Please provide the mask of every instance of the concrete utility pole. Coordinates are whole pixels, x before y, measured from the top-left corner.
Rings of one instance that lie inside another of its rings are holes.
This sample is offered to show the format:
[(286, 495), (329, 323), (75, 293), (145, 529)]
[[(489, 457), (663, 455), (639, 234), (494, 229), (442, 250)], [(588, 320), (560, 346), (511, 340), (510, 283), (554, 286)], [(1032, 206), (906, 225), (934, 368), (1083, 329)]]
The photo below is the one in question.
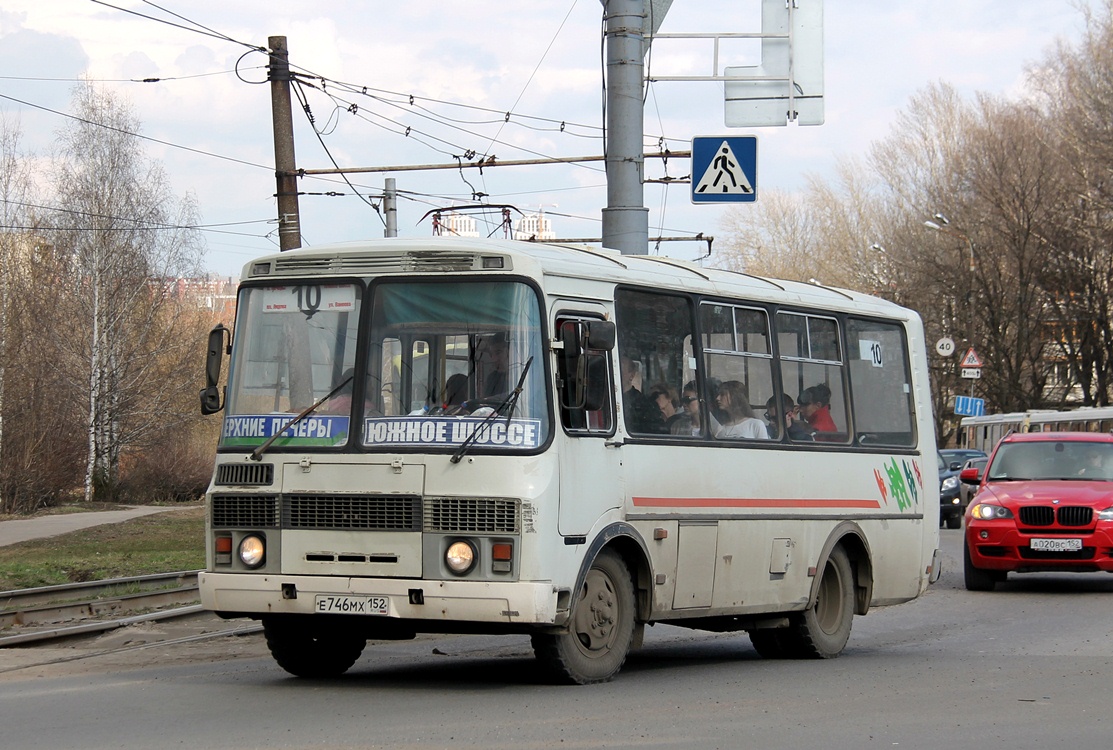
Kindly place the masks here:
[(280, 252), (301, 247), (300, 222), (292, 117), (290, 85), (291, 75), (289, 70), (287, 41), (285, 36), (273, 36), (268, 38), (270, 57), (268, 78), (271, 84), (273, 138), (274, 142), (278, 216), (278, 231)]
[(603, 245), (626, 254), (644, 255), (648, 253), (648, 210), (644, 205), (643, 177), (644, 167), (643, 140), (643, 42), (646, 0), (601, 0), (605, 8), (606, 72), (606, 165), (608, 206), (602, 212)]
[(397, 197), (396, 182), (395, 178), (389, 177), (384, 178), (384, 194), (383, 205), (385, 216), (384, 238), (398, 237), (397, 216)]

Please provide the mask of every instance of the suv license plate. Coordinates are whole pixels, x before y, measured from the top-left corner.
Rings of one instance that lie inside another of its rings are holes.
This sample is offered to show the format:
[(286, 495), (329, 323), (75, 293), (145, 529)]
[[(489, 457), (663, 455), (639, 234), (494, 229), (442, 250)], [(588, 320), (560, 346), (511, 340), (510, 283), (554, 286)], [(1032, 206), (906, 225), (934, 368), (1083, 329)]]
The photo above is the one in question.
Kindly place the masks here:
[(352, 596), (330, 595), (315, 595), (315, 611), (319, 613), (336, 614), (371, 615), (389, 615), (389, 597), (383, 596)]
[(1034, 550), (1054, 552), (1061, 552), (1078, 551), (1082, 549), (1082, 538), (1032, 538), (1029, 544), (1030, 548)]

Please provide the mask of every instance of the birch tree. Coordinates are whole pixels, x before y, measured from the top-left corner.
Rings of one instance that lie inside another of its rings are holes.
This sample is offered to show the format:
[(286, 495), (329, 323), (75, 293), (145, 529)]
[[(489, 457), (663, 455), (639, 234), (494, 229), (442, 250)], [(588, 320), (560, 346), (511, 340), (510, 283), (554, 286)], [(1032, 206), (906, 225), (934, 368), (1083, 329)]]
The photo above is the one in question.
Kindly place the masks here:
[[(165, 381), (166, 359), (186, 359), (196, 351), (196, 342), (182, 337), (182, 301), (165, 280), (199, 274), (200, 249), (195, 231), (184, 228), (196, 223), (194, 202), (174, 198), (160, 165), (144, 156), (137, 136), (140, 124), (128, 106), (111, 94), (86, 84), (76, 90), (73, 109), (77, 118), (60, 133), (52, 178), (58, 203), (67, 207), (57, 222), (53, 241), (69, 279), (66, 310), (73, 310), (73, 335), (56, 337), (59, 357), (67, 362), (76, 407), (83, 411), (86, 454), (83, 488), (84, 499), (113, 499), (119, 482), (121, 453), (127, 446), (140, 446), (151, 433), (173, 429), (187, 417), (170, 408), (176, 394)], [(67, 317), (60, 315), (56, 322), (65, 327)]]

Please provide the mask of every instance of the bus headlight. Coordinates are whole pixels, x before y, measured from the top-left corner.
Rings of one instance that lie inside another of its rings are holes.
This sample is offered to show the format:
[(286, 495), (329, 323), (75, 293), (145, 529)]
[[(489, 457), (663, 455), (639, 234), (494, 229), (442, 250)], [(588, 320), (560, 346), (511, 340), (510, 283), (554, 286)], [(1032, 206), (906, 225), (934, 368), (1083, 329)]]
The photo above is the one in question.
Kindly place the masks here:
[(253, 569), (260, 567), (265, 561), (265, 542), (261, 536), (255, 534), (251, 534), (244, 537), (241, 541), (238, 548), (238, 556), (242, 563), (247, 567)]
[(458, 575), (465, 575), (474, 567), (477, 555), (474, 545), (470, 541), (461, 540), (452, 543), (445, 552), (445, 564), (452, 572)]
[(1013, 515), (1012, 511), (1002, 506), (985, 503), (979, 503), (971, 507), (971, 517), (981, 520), (1012, 519)]

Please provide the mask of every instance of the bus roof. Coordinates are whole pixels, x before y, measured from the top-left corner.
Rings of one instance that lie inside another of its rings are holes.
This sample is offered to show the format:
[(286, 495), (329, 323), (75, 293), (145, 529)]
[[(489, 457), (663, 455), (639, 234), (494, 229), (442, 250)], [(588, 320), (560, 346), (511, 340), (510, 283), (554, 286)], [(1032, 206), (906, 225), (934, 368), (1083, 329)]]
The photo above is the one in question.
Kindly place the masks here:
[(645, 284), (660, 288), (733, 298), (742, 297), (756, 301), (797, 302), (808, 307), (880, 315), (902, 319), (919, 319), (915, 312), (883, 299), (850, 290), (802, 282), (772, 279), (733, 271), (703, 267), (688, 261), (653, 255), (623, 255), (614, 250), (582, 245), (449, 237), (375, 239), (296, 249), (257, 258), (244, 266), (242, 281), (320, 274), (334, 276), (411, 274), (425, 271), (497, 273), (482, 259), (504, 257), (503, 272), (622, 284)]

